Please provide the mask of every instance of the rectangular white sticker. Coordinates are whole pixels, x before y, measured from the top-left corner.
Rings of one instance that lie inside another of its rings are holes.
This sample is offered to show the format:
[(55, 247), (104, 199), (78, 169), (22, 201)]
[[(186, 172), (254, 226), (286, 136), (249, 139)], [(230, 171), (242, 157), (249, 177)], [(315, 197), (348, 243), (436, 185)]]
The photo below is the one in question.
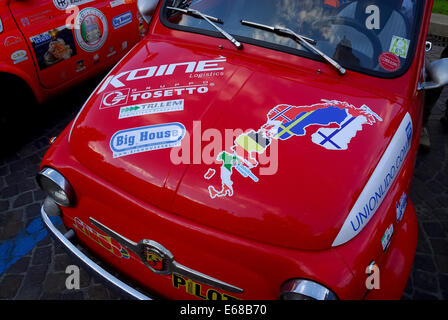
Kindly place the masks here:
[(161, 101), (141, 104), (122, 107), (120, 108), (119, 119), (121, 119), (152, 114), (179, 111), (184, 111), (184, 99), (176, 99), (178, 100)]
[(113, 0), (115, 1), (111, 1), (110, 4), (110, 5), (112, 8), (120, 5), (125, 4), (125, 0)]
[(408, 53), (410, 44), (410, 40), (400, 37), (396, 36), (393, 36), (391, 42), (389, 51), (393, 53), (402, 58), (406, 58)]

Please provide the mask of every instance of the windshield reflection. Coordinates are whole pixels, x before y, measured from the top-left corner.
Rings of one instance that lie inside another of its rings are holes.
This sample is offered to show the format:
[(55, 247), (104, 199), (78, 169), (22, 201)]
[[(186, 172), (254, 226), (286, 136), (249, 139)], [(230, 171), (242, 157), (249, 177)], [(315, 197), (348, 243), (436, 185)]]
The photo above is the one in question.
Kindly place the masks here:
[[(308, 51), (301, 44), (290, 37), (242, 25), (240, 20), (246, 20), (272, 26), (282, 26), (290, 29), (296, 33), (316, 40), (316, 48), (346, 67), (363, 71), (367, 70), (375, 73), (394, 74), (404, 70), (412, 59), (412, 50), (415, 45), (422, 3), (415, 0), (286, 0), (182, 0), (166, 1), (169, 5), (193, 8), (206, 14), (218, 17), (224, 22), (223, 26), (227, 32), (237, 37), (239, 41), (258, 45), (295, 54), (309, 55)], [(214, 31), (206, 22), (171, 12), (167, 18), (170, 23), (199, 30)]]

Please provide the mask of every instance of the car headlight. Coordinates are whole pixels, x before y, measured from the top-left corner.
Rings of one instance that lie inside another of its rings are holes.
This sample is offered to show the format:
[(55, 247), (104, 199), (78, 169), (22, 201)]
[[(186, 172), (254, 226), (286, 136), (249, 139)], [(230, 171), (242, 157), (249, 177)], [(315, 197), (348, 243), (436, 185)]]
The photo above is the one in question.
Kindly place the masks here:
[(74, 205), (75, 199), (75, 195), (73, 189), (68, 181), (64, 176), (54, 169), (46, 167), (37, 174), (36, 179), (38, 184), (43, 191), (58, 204), (65, 207), (69, 207)]
[(300, 279), (292, 279), (287, 281), (281, 286), (280, 293), (280, 299), (283, 300), (337, 300), (337, 296), (331, 291), (327, 288), (315, 282), (310, 280)]

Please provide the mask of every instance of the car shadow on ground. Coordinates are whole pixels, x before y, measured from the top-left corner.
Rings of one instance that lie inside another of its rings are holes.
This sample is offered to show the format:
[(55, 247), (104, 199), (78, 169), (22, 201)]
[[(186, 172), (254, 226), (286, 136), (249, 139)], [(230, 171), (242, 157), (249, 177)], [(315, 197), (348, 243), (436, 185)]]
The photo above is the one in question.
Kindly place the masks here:
[[(16, 100), (14, 95), (8, 96), (7, 92), (4, 93), (5, 98), (1, 104), (4, 107), (13, 107), (20, 111), (15, 113), (13, 116), (8, 116), (5, 123), (0, 129), (0, 136), (2, 140), (1, 158), (6, 159), (14, 156), (26, 145), (36, 140), (43, 146), (49, 144), (50, 135), (61, 132), (74, 118), (85, 102), (96, 87), (104, 77), (106, 73), (102, 73), (65, 92), (50, 99), (42, 104), (40, 104), (33, 100), (19, 105), (16, 104)], [(5, 117), (2, 112), (1, 117)]]

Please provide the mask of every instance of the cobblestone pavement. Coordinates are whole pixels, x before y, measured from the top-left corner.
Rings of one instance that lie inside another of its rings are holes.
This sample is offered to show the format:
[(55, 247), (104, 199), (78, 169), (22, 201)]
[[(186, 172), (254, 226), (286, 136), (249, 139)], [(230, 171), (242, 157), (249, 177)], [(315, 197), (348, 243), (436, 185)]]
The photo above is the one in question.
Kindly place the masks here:
[[(6, 245), (19, 234), (23, 235), (34, 227), (36, 244), (31, 248), (24, 248), (21, 257), (0, 273), (0, 299), (118, 299), (121, 298), (81, 269), (80, 290), (67, 290), (65, 284), (68, 274), (65, 273), (67, 266), (72, 265), (74, 261), (44, 231), (39, 229), (40, 206), (44, 196), (38, 188), (34, 178), (42, 158), (48, 148), (48, 142), (51, 137), (58, 135), (61, 131), (73, 118), (100, 78), (97, 78), (46, 104), (38, 107), (35, 114), (29, 116), (28, 122), (15, 126), (16, 133), (8, 135), (10, 139), (15, 138), (5, 153), (3, 148), (0, 157), (0, 258)], [(429, 122), (432, 150), (428, 153), (419, 153), (410, 195), (417, 211), (419, 226), (419, 240), (414, 264), (403, 299), (448, 299), (448, 133), (442, 129), (439, 119), (445, 108), (444, 101), (448, 100), (448, 88), (445, 88), (440, 99), (434, 108)], [(429, 58), (439, 57), (442, 47), (435, 46)]]

